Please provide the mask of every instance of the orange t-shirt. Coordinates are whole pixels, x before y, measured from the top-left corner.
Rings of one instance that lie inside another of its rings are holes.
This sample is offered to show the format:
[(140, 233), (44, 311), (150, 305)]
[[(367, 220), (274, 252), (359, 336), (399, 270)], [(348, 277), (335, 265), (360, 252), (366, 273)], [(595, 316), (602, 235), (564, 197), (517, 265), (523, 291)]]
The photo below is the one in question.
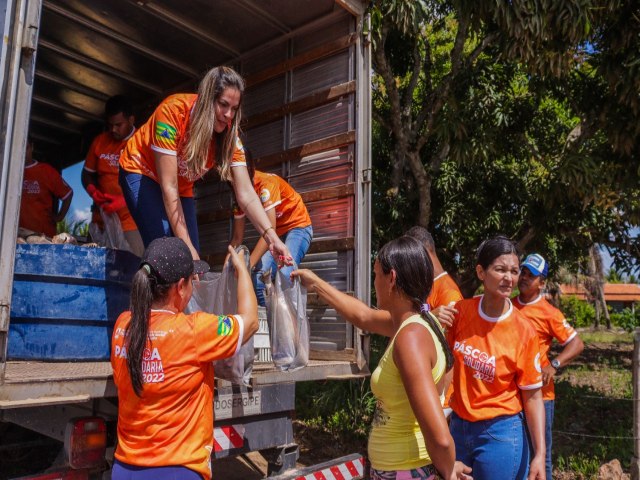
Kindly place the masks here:
[(454, 389), (450, 404), (454, 412), (462, 418), (469, 421), (477, 421), (490, 419), (505, 415), (514, 415), (524, 410), (520, 390), (530, 390), (540, 388), (542, 384), (538, 338), (533, 328), (517, 309), (510, 305), (509, 310), (499, 318), (488, 317), (481, 310), (482, 296), (458, 302), (455, 307), (458, 311), (454, 325), (447, 331), (447, 338), (455, 358), (453, 377)]
[(189, 315), (162, 310), (152, 310), (149, 322), (149, 338), (142, 365), (144, 384), (141, 398), (134, 393), (126, 363), (126, 331), (131, 318), (131, 311), (121, 313), (114, 327), (112, 342), (111, 361), (115, 383), (117, 387), (119, 407), (117, 428), (118, 441), (115, 457), (126, 464), (148, 467), (169, 466), (183, 466), (199, 473), (206, 479), (211, 479), (210, 459), (213, 448), (213, 419), (214, 371), (212, 361), (233, 356), (242, 345), (244, 325), (242, 317), (198, 312)]
[[(142, 174), (158, 182), (158, 176), (156, 168), (154, 152), (176, 156), (178, 167), (178, 183), (179, 195), (183, 197), (193, 197), (193, 184), (195, 179), (190, 179), (187, 174), (187, 166), (180, 153), (183, 145), (191, 112), (197, 98), (197, 94), (175, 94), (164, 99), (144, 125), (138, 129), (127, 143), (120, 157), (120, 167), (129, 172)], [(246, 166), (246, 161), (242, 144), (239, 138), (236, 138), (236, 147), (231, 162), (231, 167)], [(215, 165), (216, 142), (215, 135), (210, 144), (206, 166), (207, 171)]]
[[(254, 177), (254, 188), (260, 199), (265, 211), (276, 208), (276, 233), (280, 236), (284, 235), (293, 228), (303, 228), (311, 225), (311, 220), (306, 207), (302, 200), (301, 196), (282, 178), (274, 174), (266, 173), (256, 170)], [(244, 212), (236, 205), (234, 209), (234, 218), (243, 218)]]
[[(563, 346), (573, 340), (577, 334), (576, 330), (568, 323), (562, 312), (549, 303), (545, 298), (539, 295), (536, 299), (529, 303), (523, 303), (518, 297), (513, 300), (513, 305), (529, 320), (536, 331), (539, 339), (541, 358), (541, 364), (543, 367), (550, 364), (548, 354), (554, 338)], [(551, 400), (555, 399), (554, 385), (553, 380), (543, 387), (542, 390), (544, 400)]]
[(463, 297), (456, 283), (447, 272), (444, 272), (434, 278), (433, 287), (427, 299), (427, 302), (431, 310), (435, 309), (435, 308), (457, 302), (463, 299)]
[[(117, 140), (108, 132), (103, 132), (94, 139), (88, 151), (84, 166), (84, 169), (93, 174), (97, 174), (98, 187), (100, 191), (114, 195), (122, 195), (122, 191), (118, 181), (119, 165), (119, 159), (122, 151), (128, 139), (134, 134), (133, 130), (128, 137), (122, 140)], [(122, 231), (129, 231), (136, 230), (137, 227), (127, 208), (125, 207), (117, 211), (122, 227)]]
[(54, 209), (57, 205), (58, 200), (64, 200), (74, 193), (71, 188), (57, 171), (49, 164), (36, 162), (24, 168), (19, 222), (19, 226), (52, 237), (56, 234), (56, 223), (54, 219)]
[[(429, 305), (430, 310), (453, 303), (454, 304), (463, 299), (463, 297), (457, 285), (450, 275), (446, 272), (444, 272), (434, 278), (433, 286), (426, 303)], [(443, 404), (445, 408), (449, 407), (450, 401), (453, 391), (453, 384), (450, 383), (447, 390)]]

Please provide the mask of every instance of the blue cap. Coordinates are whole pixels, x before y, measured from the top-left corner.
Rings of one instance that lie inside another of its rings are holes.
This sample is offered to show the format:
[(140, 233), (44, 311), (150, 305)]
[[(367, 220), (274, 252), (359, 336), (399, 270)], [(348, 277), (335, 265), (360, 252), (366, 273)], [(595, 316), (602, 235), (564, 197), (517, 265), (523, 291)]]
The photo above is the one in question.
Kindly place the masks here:
[(541, 255), (533, 253), (527, 256), (525, 260), (521, 265), (521, 269), (525, 267), (529, 269), (531, 273), (535, 276), (542, 276), (546, 278), (548, 273), (548, 263)]

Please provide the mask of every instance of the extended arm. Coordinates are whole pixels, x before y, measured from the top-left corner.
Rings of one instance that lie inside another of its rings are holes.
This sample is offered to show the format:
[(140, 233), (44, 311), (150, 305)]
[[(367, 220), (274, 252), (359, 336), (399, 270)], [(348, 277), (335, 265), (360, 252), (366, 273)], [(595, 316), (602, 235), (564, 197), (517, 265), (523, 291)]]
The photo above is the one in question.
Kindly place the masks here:
[(382, 310), (378, 310), (371, 308), (356, 298), (350, 296), (338, 290), (330, 284), (319, 278), (316, 274), (309, 270), (305, 269), (299, 269), (292, 272), (291, 276), (298, 276), (301, 280), (304, 286), (310, 291), (316, 292), (320, 298), (321, 298), (347, 320), (362, 330), (390, 337), (394, 336), (395, 330), (389, 312)]
[(257, 313), (257, 302), (250, 274), (246, 266), (243, 256), (237, 254), (234, 248), (229, 245), (228, 251), (236, 271), (238, 283), (237, 296), (238, 313), (244, 320), (244, 343), (250, 339), (258, 329), (259, 325)]
[(542, 394), (541, 389), (534, 389), (532, 390), (521, 390), (524, 406), (524, 411), (534, 453), (530, 466), (530, 470), (528, 478), (530, 480), (545, 479), (545, 414)]
[(164, 206), (170, 226), (175, 236), (182, 239), (188, 246), (192, 254), (194, 259), (199, 259), (199, 255), (192, 243), (190, 238), (184, 213), (180, 199), (178, 184), (178, 164), (175, 156), (171, 155), (154, 152), (156, 168), (163, 199)]
[[(559, 361), (561, 367), (565, 366), (571, 362), (576, 357), (581, 354), (584, 349), (584, 344), (580, 337), (577, 334), (570, 342), (566, 344), (561, 352), (555, 359)], [(549, 383), (558, 371), (552, 365), (548, 365), (542, 368), (543, 382), (545, 384)]]
[(230, 244), (232, 246), (235, 248), (242, 244), (244, 238), (245, 224), (245, 217), (237, 218), (234, 217), (232, 224), (232, 232)]
[(73, 191), (71, 191), (69, 195), (63, 200), (62, 201), (60, 208), (58, 212), (55, 216), (54, 218), (55, 222), (59, 222), (63, 220), (65, 217), (70, 207), (72, 201), (73, 195)]
[[(267, 242), (261, 237), (258, 241), (256, 245), (251, 253), (250, 260), (250, 267), (253, 268), (262, 257), (269, 249)], [(266, 211), (268, 217), (274, 230), (276, 229), (276, 225), (277, 221), (275, 208), (272, 208)]]
[(290, 260), (291, 256), (286, 246), (279, 238), (271, 224), (254, 189), (246, 167), (232, 167), (233, 185), (236, 198), (240, 207), (245, 213), (261, 236), (266, 240), (275, 257), (280, 254)]

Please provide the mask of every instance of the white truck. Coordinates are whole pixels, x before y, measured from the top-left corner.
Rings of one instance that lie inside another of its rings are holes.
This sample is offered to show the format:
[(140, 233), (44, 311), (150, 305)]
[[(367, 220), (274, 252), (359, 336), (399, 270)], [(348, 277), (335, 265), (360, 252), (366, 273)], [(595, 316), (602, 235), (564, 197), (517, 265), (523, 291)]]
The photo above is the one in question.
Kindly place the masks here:
[[(126, 271), (137, 259), (112, 251), (87, 253), (77, 246), (16, 247), (25, 148), (28, 131), (36, 144), (35, 154), (61, 169), (81, 161), (94, 135), (100, 132), (104, 102), (110, 95), (125, 94), (134, 100), (138, 123), (143, 122), (161, 100), (170, 93), (195, 91), (201, 75), (212, 66), (226, 63), (240, 72), (246, 79), (243, 132), (260, 169), (280, 174), (302, 195), (313, 221), (314, 240), (302, 266), (311, 268), (340, 289), (368, 302), (370, 289), (370, 65), (366, 0), (0, 0), (0, 19), (3, 30), (0, 83), (0, 162), (0, 463), (0, 478), (8, 464), (6, 456), (23, 448), (61, 451), (53, 465), (24, 478), (92, 478), (108, 469), (116, 439), (117, 397), (105, 351), (108, 347), (113, 315), (126, 291)], [(239, 387), (217, 379), (215, 410), (215, 458), (259, 451), (269, 460), (269, 474), (301, 479), (312, 471), (292, 472), (298, 455), (292, 432), (296, 381), (346, 379), (367, 376), (368, 337), (310, 294), (307, 304), (311, 333), (310, 364), (294, 373), (276, 371), (268, 361), (255, 363), (251, 387)], [(210, 177), (195, 186), (202, 257), (219, 266), (229, 238), (231, 200), (227, 186)], [(314, 469), (341, 470), (343, 478), (361, 478), (363, 458), (356, 455)], [(10, 426), (18, 426), (43, 436), (9, 441)], [(245, 237), (249, 247), (258, 237), (251, 228)], [(92, 268), (82, 270), (83, 255), (92, 257)], [(61, 308), (43, 311), (43, 301)]]

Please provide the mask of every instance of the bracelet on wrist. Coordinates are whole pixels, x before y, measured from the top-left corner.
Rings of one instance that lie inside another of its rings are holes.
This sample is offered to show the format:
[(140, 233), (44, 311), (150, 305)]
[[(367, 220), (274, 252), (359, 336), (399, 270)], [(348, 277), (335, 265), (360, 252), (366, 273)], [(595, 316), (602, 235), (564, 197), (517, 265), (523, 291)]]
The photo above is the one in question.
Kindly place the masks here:
[(270, 226), (264, 230), (261, 236), (266, 242), (267, 238), (266, 237), (267, 233), (270, 229), (272, 230), (274, 229), (273, 226)]

